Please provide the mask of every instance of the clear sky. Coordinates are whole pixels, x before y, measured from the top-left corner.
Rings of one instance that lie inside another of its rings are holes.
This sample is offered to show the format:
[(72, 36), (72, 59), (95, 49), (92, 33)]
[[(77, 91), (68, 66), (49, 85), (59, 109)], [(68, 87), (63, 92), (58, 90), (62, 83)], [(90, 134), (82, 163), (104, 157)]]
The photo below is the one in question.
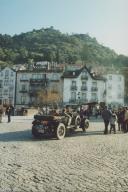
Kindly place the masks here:
[(115, 50), (119, 54), (124, 54), (128, 56), (128, 0), (0, 0), (0, 34), (7, 34), (11, 35), (18, 34), (36, 29), (44, 28), (52, 26), (56, 29), (60, 30), (61, 32), (68, 33), (81, 33), (85, 34), (88, 33), (92, 37), (97, 37), (98, 42)]

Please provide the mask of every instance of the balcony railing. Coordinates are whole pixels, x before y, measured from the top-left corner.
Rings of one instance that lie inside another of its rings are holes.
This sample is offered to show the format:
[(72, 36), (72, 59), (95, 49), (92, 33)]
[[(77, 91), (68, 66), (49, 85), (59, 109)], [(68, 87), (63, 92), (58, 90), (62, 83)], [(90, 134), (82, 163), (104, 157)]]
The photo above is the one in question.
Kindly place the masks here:
[(59, 79), (52, 79), (49, 81), (55, 82), (59, 82), (61, 80)]
[(91, 98), (89, 102), (98, 102), (98, 98)]
[(25, 89), (22, 89), (18, 92), (23, 93), (27, 93), (29, 91)]
[(20, 81), (25, 81), (23, 82), (28, 81), (30, 80), (26, 79), (22, 79), (21, 77)]
[(48, 79), (30, 79), (30, 84), (47, 84), (48, 83)]
[(81, 91), (87, 91), (87, 89), (88, 91), (87, 86), (81, 86)]
[(77, 90), (77, 86), (75, 85), (71, 85), (71, 88), (70, 88), (72, 91)]
[(77, 103), (77, 100), (72, 98), (69, 100), (69, 103)]
[(88, 80), (88, 76), (86, 75), (81, 75), (81, 79), (84, 80)]
[(98, 88), (97, 87), (93, 87), (92, 86), (91, 91), (98, 91)]

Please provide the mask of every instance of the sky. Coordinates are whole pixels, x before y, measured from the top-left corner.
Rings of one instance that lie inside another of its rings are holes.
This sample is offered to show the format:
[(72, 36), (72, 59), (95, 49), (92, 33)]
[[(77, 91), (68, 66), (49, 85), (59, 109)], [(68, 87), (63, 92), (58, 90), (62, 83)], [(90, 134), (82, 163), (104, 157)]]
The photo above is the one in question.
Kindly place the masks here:
[(0, 0), (0, 34), (7, 34), (11, 35), (18, 34), (30, 31), (34, 29), (38, 29), (45, 28), (52, 26), (57, 29), (63, 33), (67, 33), (71, 34), (73, 33), (84, 34), (88, 33), (92, 37), (96, 37), (99, 43), (112, 49), (119, 54), (123, 54), (128, 56), (128, 0)]

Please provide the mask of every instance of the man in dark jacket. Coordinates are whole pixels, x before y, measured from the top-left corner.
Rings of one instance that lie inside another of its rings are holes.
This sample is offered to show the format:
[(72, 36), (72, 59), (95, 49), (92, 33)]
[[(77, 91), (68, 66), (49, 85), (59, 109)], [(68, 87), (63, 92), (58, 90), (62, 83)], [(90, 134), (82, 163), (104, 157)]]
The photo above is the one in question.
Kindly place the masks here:
[(105, 127), (104, 134), (108, 134), (108, 127), (110, 120), (111, 116), (111, 112), (107, 109), (107, 106), (105, 106), (104, 110), (102, 112), (102, 119), (103, 117)]
[(9, 105), (6, 109), (6, 113), (8, 117), (8, 123), (11, 122), (11, 117), (12, 109), (13, 109), (11, 105)]

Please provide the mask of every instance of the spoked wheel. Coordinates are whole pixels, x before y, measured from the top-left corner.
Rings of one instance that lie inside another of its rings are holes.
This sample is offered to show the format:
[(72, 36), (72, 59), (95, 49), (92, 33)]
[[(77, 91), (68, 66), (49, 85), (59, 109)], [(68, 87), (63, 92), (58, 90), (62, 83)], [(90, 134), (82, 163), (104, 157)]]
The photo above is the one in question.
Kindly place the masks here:
[(87, 123), (85, 120), (85, 128), (88, 129), (89, 125), (89, 124), (88, 120)]
[(76, 129), (80, 127), (80, 124), (81, 120), (79, 116), (77, 116), (75, 120), (75, 127)]
[(60, 123), (57, 128), (56, 131), (56, 136), (58, 140), (60, 140), (64, 138), (65, 136), (66, 128), (65, 130), (65, 125), (62, 123)]
[(85, 120), (85, 123), (82, 129), (84, 133), (85, 131), (86, 133), (86, 128), (87, 130), (89, 126), (89, 122)]

